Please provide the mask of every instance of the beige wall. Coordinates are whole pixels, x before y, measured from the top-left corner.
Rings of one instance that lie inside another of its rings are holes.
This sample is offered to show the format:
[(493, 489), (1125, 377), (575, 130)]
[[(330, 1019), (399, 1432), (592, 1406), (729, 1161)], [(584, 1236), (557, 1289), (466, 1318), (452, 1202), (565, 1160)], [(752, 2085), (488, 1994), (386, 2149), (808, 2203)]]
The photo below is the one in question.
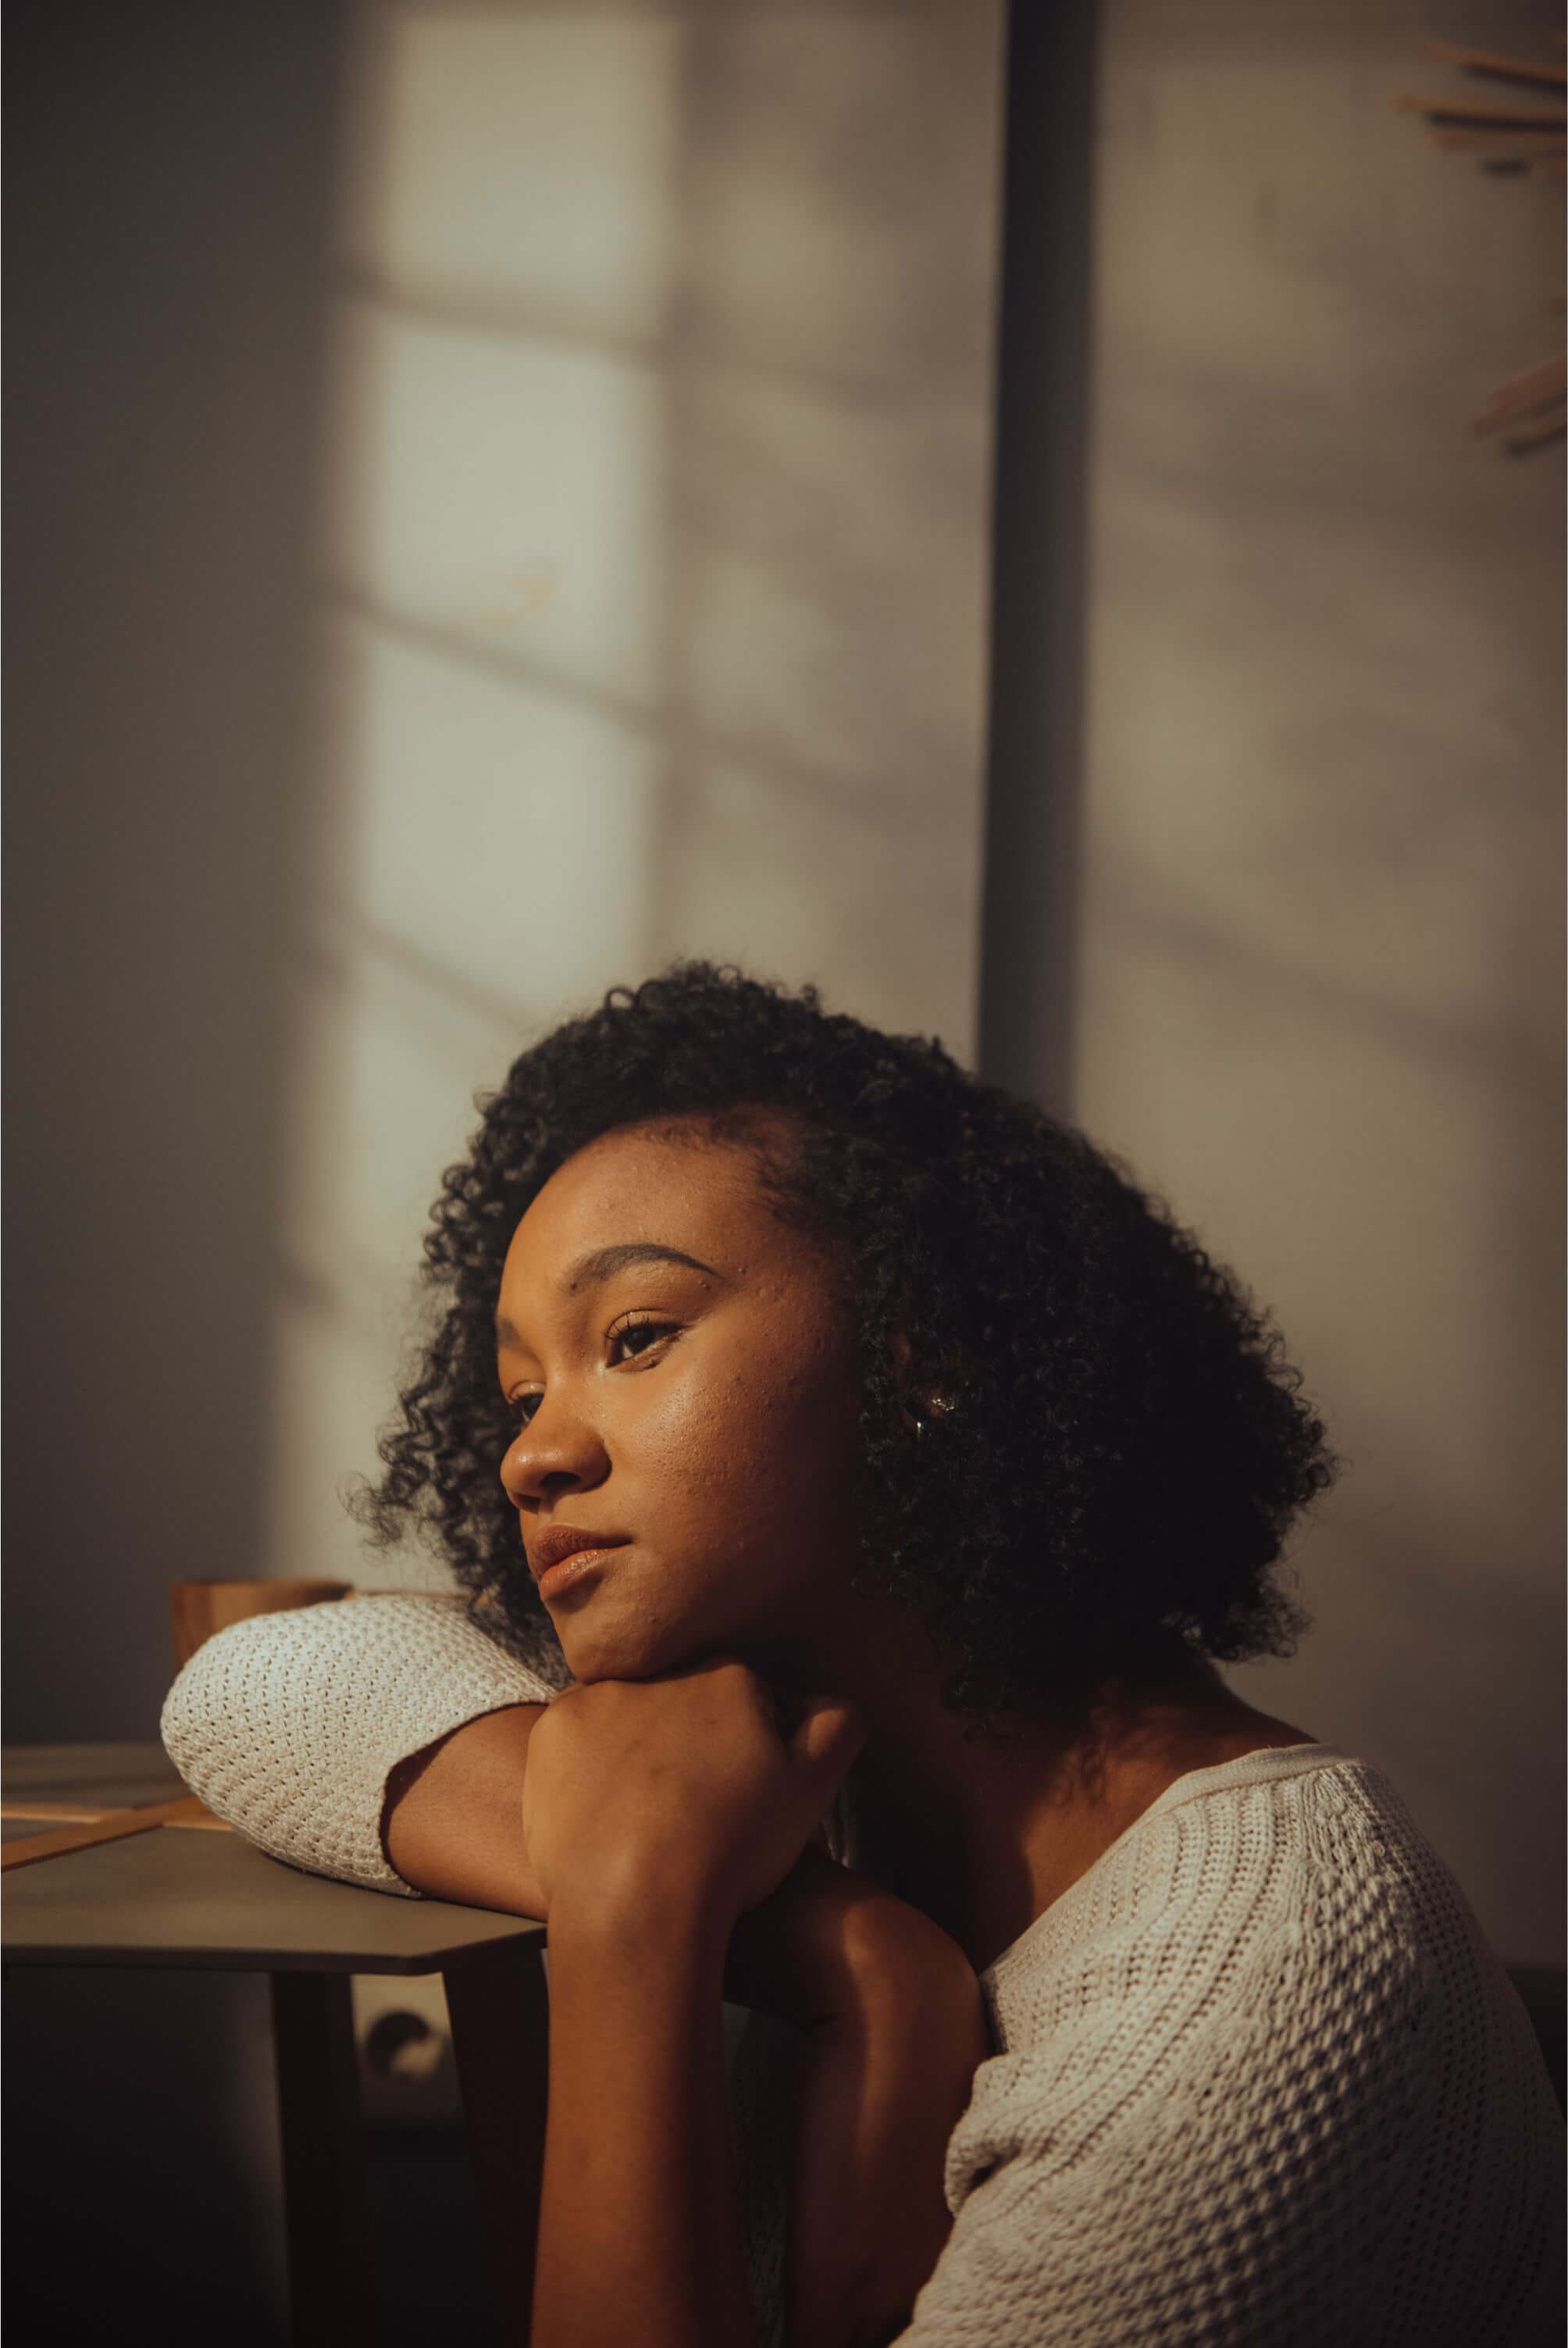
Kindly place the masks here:
[(761, 973), (817, 981), (843, 1008), (970, 1050), (978, 957), (987, 504), (999, 10), (957, 0), (938, 6), (455, 10), (379, 0), (354, 17), (332, 292), (317, 654), (319, 729), (291, 979), (282, 1250), (265, 1553), (268, 1570), (431, 1581), (427, 1560), (364, 1560), (336, 1496), (387, 1411), (420, 1233), (442, 1168), (463, 1150), (474, 1097), (547, 1023), (685, 952), (739, 958)]
[(14, 31), (17, 241), (7, 300), (18, 339), (8, 446), (9, 1148), (8, 1734), (149, 1735), (168, 1679), (167, 1580), (282, 1571), (397, 1578), (398, 1560), (365, 1562), (338, 1498), (391, 1406), (425, 1214), (486, 1087), (553, 1017), (685, 952), (739, 957), (872, 1017), (971, 1048), (978, 944), (989, 388), (1000, 11), (994, 0), (817, 6), (318, 5), (65, 0), (20, 11)]
[(1463, 29), (1374, 7), (1353, 13), (1110, 0), (1102, 91), (1091, 530), (1090, 680), (1075, 1113), (1173, 1202), (1275, 1307), (1348, 1467), (1295, 1561), (1317, 1627), (1294, 1662), (1237, 1675), (1255, 1700), (1387, 1766), (1511, 1959), (1553, 1960), (1562, 1948), (1562, 451), (1512, 463), (1458, 427), (1494, 385), (1560, 344), (1560, 190), (1483, 174), (1468, 159), (1432, 151), (1390, 97), (1446, 77), (1419, 59), (1418, 33)]

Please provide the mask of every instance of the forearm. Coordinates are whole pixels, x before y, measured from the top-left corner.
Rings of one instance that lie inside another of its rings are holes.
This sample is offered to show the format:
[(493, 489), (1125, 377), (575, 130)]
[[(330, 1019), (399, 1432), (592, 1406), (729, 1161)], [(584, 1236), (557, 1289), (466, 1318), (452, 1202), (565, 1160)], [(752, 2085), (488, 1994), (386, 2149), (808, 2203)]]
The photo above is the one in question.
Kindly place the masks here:
[[(945, 2244), (950, 2221), (942, 2188), (945, 2145), (967, 2102), (973, 2071), (990, 2051), (978, 1983), (958, 1948), (918, 1912), (815, 1850), (805, 1852), (786, 1884), (736, 1924), (728, 1946), (728, 1993), (787, 2018), (807, 2036), (806, 2071), (791, 2198), (786, 2278), (790, 2338), (796, 2348), (855, 2348), (896, 2335)], [(630, 1968), (592, 1941), (561, 1954), (571, 1920), (551, 1919), (552, 2066), (557, 2174), (568, 2178), (558, 2234), (569, 2304), (584, 2281), (605, 2303), (571, 2343), (610, 2339), (619, 2294), (671, 2305), (673, 2340), (746, 2339), (746, 2332), (684, 2331), (694, 2282), (678, 2272), (682, 2243), (723, 2241), (739, 2260), (720, 2039), (719, 1987), (692, 1974), (691, 1951), (663, 1937), (674, 1908), (656, 1902)], [(388, 1854), (404, 1879), (432, 1895), (541, 1917), (546, 1906), (523, 1843), (522, 1801), (528, 1743), (545, 1707), (520, 1704), (465, 1725), (393, 1775), (385, 1828)], [(565, 2033), (563, 1998), (581, 1995), (585, 2020), (580, 2047)], [(610, 2256), (592, 2233), (600, 2211), (614, 2221)], [(615, 2173), (589, 2193), (583, 2180), (602, 2158)], [(569, 2150), (561, 2147), (569, 2114), (588, 2119)], [(640, 2245), (628, 2228), (634, 2209), (653, 2230)], [(678, 2186), (678, 2209), (659, 2198)]]
[(726, 1931), (671, 1889), (662, 1889), (635, 1912), (557, 1904), (551, 1921), (549, 2096), (532, 2329), (532, 2348), (754, 2348), (754, 2330), (745, 2281), (733, 2172), (721, 2017)]
[(523, 1834), (521, 1799), (529, 1737), (547, 1707), (522, 1703), (466, 1724), (395, 1769), (388, 1782), (384, 1832), (388, 1858), (403, 1879), (433, 1897), (543, 1919), (545, 1900), (529, 1865)]
[(866, 1976), (860, 2003), (816, 2030), (811, 2045), (794, 2159), (785, 2279), (790, 2348), (866, 2348), (897, 2337), (946, 2244), (952, 2221), (943, 2189), (946, 2146), (968, 2101), (974, 2071), (990, 2052), (978, 1982), (968, 1971), (926, 1976), (895, 1968)]

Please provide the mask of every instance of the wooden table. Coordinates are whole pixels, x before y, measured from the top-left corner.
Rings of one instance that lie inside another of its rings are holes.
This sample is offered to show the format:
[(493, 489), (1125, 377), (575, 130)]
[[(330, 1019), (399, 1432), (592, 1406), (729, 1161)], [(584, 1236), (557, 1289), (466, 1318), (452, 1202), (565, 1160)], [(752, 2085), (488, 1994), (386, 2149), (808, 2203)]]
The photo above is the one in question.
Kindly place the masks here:
[[(493, 1911), (388, 1897), (307, 1875), (272, 1860), (192, 1808), (157, 1745), (8, 1748), (0, 1787), (6, 1866), (3, 1941), (5, 1965), (222, 1970), (271, 1975), (293, 2340), (297, 2348), (371, 2348), (372, 2292), (349, 1979), (354, 1974), (443, 1974), (476, 2177), (502, 2308), (514, 2312), (517, 2338), (526, 2340), (545, 2116), (547, 2022), (542, 1926)], [(176, 1803), (185, 1814), (154, 1827), (46, 1852), (96, 1820)]]

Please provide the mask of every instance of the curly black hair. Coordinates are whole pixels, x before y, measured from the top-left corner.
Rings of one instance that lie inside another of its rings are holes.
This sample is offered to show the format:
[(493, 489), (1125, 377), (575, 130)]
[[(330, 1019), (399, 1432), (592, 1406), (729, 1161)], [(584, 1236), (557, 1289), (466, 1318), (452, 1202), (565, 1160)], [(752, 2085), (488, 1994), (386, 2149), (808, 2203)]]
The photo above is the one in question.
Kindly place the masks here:
[(440, 1318), (381, 1451), (384, 1475), (356, 1505), (379, 1546), (415, 1530), (442, 1554), (487, 1622), (534, 1649), (547, 1626), (496, 1469), (514, 1431), (496, 1384), (493, 1317), (503, 1262), (517, 1221), (550, 1175), (580, 1148), (614, 1128), (696, 1115), (741, 1131), (747, 1109), (784, 1108), (797, 1142), (786, 1158), (759, 1147), (760, 1170), (779, 1210), (817, 1233), (843, 1268), (857, 1334), (863, 1390), (858, 1587), (914, 1612), (947, 1665), (943, 1695), (953, 1710), (992, 1724), (1084, 1711), (1095, 1687), (1179, 1654), (1229, 1661), (1286, 1651), (1304, 1620), (1273, 1574), (1292, 1518), (1330, 1481), (1334, 1462), (1272, 1326), (1230, 1274), (1088, 1140), (1030, 1105), (966, 1074), (935, 1040), (886, 1035), (823, 1009), (814, 988), (793, 992), (707, 963), (686, 962), (559, 1027), (517, 1058), (501, 1089), (486, 1099), (468, 1159), (446, 1172), (424, 1248)]

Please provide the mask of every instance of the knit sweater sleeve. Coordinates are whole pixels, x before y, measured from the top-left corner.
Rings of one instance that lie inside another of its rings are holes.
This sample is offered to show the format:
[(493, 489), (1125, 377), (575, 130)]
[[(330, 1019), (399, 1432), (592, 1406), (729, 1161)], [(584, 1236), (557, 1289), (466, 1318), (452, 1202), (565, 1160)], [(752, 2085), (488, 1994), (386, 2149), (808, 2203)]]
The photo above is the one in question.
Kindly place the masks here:
[(522, 1663), (475, 1625), (456, 1599), (392, 1593), (251, 1618), (210, 1638), (179, 1673), (166, 1701), (160, 1726), (166, 1749), (188, 1784), (213, 1811), (268, 1854), (307, 1870), (395, 1894), (419, 1896), (392, 1868), (384, 1848), (383, 1821), (388, 1779), (395, 1766), (472, 1719), (514, 1704), (548, 1702), (569, 1677), (559, 1650), (545, 1638), (530, 1663)]
[[(968, 2113), (948, 2149), (948, 2193), (956, 2218), (948, 2242), (898, 2348), (1014, 2348), (1023, 2340), (1061, 2348), (1242, 2348), (1254, 2338), (1244, 2321), (1228, 2326), (1223, 2310), (1203, 2305), (1214, 2280), (1225, 2291), (1224, 2266), (1214, 2271), (1208, 2233), (1253, 2226), (1251, 2181), (1222, 2141), (1184, 2147), (1162, 2124), (1175, 2114), (1158, 2106), (1137, 2116), (1096, 2081), (1092, 2116), (1037, 2059), (1003, 2056), (980, 2068)], [(1295, 2336), (1262, 2328), (1259, 2343)]]
[(955, 2227), (899, 2348), (1275, 2348), (1330, 2342), (1341, 2348), (1542, 2348), (1563, 2335), (1550, 2311), (1561, 2260), (1561, 2137), (1527, 2021), (1446, 1872), (1387, 1797), (1349, 1769), (1175, 1809), (1102, 1869), (1053, 1931), (1050, 1915), (999, 1969), (1008, 2050), (979, 2069), (970, 2105), (948, 2147), (947, 2188)]

